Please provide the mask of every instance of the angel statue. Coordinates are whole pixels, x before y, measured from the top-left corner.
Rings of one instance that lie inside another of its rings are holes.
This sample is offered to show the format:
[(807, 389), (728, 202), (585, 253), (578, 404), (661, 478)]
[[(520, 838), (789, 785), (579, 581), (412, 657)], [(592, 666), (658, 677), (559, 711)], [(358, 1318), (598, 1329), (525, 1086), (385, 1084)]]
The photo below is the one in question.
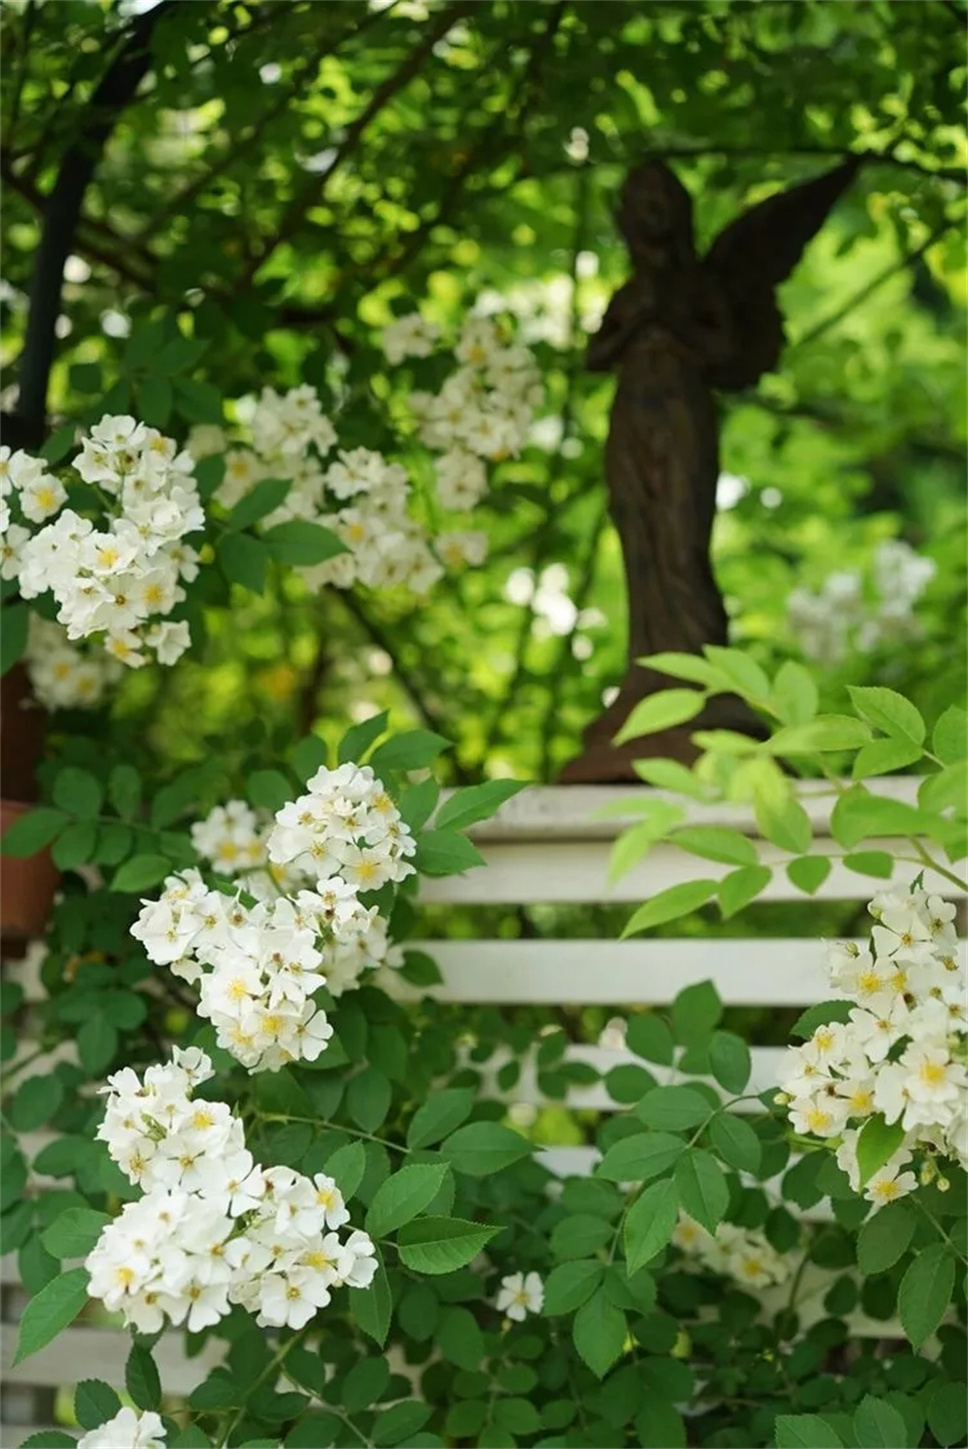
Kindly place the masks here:
[(700, 653), (704, 644), (727, 644), (727, 615), (709, 561), (719, 467), (716, 389), (734, 391), (750, 387), (778, 364), (785, 338), (776, 293), (854, 175), (860, 160), (852, 157), (828, 173), (770, 197), (725, 227), (704, 257), (696, 255), (690, 195), (667, 165), (653, 159), (631, 171), (623, 185), (617, 221), (629, 251), (634, 275), (613, 296), (599, 332), (591, 338), (585, 365), (592, 371), (617, 370), (618, 380), (604, 457), (611, 511), (620, 538), (628, 587), (629, 628), (628, 671), (614, 703), (585, 731), (583, 753), (563, 770), (561, 780), (586, 783), (636, 780), (631, 759), (661, 755), (689, 763), (697, 754), (688, 737), (697, 728), (728, 728), (755, 733), (755, 719), (736, 697), (716, 696), (696, 721), (617, 748), (611, 741), (637, 701), (676, 682), (635, 662), (643, 656), (668, 651)]

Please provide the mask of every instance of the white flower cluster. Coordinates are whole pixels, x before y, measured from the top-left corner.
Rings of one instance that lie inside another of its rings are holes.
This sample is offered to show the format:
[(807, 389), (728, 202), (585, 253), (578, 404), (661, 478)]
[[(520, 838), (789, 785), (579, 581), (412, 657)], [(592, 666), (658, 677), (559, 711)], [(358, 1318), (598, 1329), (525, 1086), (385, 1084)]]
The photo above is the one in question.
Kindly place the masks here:
[(214, 1325), (237, 1303), (253, 1313), (261, 1326), (301, 1328), (330, 1300), (333, 1287), (368, 1287), (378, 1266), (369, 1235), (352, 1229), (344, 1240), (337, 1231), (349, 1222), (349, 1214), (335, 1181), (321, 1173), (309, 1178), (287, 1167), (258, 1166), (245, 1146), (243, 1126), (226, 1105), (194, 1097), (194, 1089), (214, 1074), (209, 1058), (196, 1048), (175, 1049), (171, 1064), (149, 1067), (142, 1081), (130, 1067), (114, 1074), (102, 1090), (107, 1096), (107, 1113), (97, 1134), (128, 1178), (146, 1190), (144, 1198), (128, 1203), (104, 1231), (84, 1264), (90, 1276), (89, 1292), (141, 1333), (157, 1333), (167, 1319), (195, 1331)]
[(868, 578), (859, 570), (844, 570), (830, 574), (817, 592), (802, 586), (791, 591), (787, 603), (789, 622), (806, 657), (824, 664), (837, 664), (852, 650), (868, 654), (882, 645), (919, 637), (920, 627), (914, 613), (914, 606), (937, 571), (934, 561), (921, 556), (902, 540), (886, 540), (873, 553)]
[(762, 1232), (721, 1221), (714, 1235), (686, 1214), (681, 1212), (671, 1240), (679, 1249), (712, 1271), (731, 1278), (742, 1286), (759, 1289), (784, 1283), (790, 1276), (792, 1269), (789, 1259), (775, 1250)]
[(915, 1189), (916, 1173), (904, 1170), (916, 1154), (924, 1159), (925, 1180), (936, 1175), (935, 1157), (948, 1158), (968, 1168), (968, 1027), (966, 1023), (966, 974), (953, 923), (956, 908), (917, 885), (876, 895), (869, 908), (875, 920), (869, 950), (848, 942), (832, 945), (827, 959), (831, 983), (855, 1002), (847, 1022), (821, 1025), (806, 1044), (789, 1050), (779, 1087), (796, 1132), (837, 1143), (836, 1159), (857, 1192), (861, 1186), (856, 1147), (863, 1124), (877, 1113), (889, 1124), (899, 1123), (905, 1134), (893, 1156), (867, 1182), (863, 1196), (879, 1207)]
[(528, 1313), (541, 1313), (544, 1301), (544, 1286), (540, 1275), (534, 1271), (524, 1274), (519, 1272), (502, 1278), (495, 1303), (497, 1310), (506, 1314), (507, 1318), (516, 1321), (524, 1321)]
[(140, 1413), (129, 1407), (125, 1407), (109, 1420), (83, 1435), (77, 1442), (77, 1449), (166, 1449), (166, 1432), (161, 1417), (153, 1412)]
[(208, 888), (198, 872), (190, 869), (167, 879), (161, 899), (146, 902), (132, 930), (152, 961), (199, 988), (199, 1014), (213, 1022), (219, 1044), (252, 1071), (275, 1070), (294, 1059), (316, 1060), (333, 1034), (326, 1013), (311, 998), (324, 984), (334, 997), (355, 984), (364, 969), (390, 964), (386, 922), (375, 905), (364, 905), (359, 895), (411, 875), (415, 841), (383, 787), (370, 768), (346, 764), (333, 771), (322, 767), (307, 784), (307, 794), (279, 809), (270, 825), (261, 828), (254, 813), (239, 800), (218, 808), (193, 829), (193, 843), (221, 872), (242, 877), (241, 884), (254, 903)]
[(34, 697), (47, 710), (84, 708), (96, 708), (123, 672), (123, 666), (109, 655), (87, 644), (72, 644), (62, 626), (31, 613), (24, 659)]
[[(226, 507), (233, 507), (263, 478), (284, 478), (292, 483), (282, 503), (259, 523), (261, 528), (296, 519), (324, 524), (339, 536), (348, 551), (299, 571), (312, 589), (330, 583), (342, 589), (360, 583), (373, 588), (402, 587), (424, 595), (448, 569), (481, 564), (488, 544), (484, 532), (459, 527), (431, 528), (426, 507), (418, 518), (411, 478), (406, 467), (367, 447), (339, 448), (337, 432), (311, 386), (304, 385), (282, 395), (267, 387), (251, 405), (240, 404), (237, 412), (248, 417), (251, 444), (231, 447), (221, 429), (195, 429), (188, 444), (195, 457), (224, 452), (227, 471), (215, 497)], [(450, 514), (467, 514), (480, 502), (488, 488), (487, 464), (517, 455), (526, 442), (536, 408), (544, 400), (540, 374), (527, 347), (507, 345), (495, 320), (473, 316), (466, 321), (454, 350), (457, 365), (437, 394), (412, 393), (404, 426), (416, 422), (418, 439), (435, 454), (436, 507)], [(386, 327), (382, 340), (386, 358), (394, 367), (408, 357), (428, 358), (438, 347), (439, 329), (414, 313)]]
[(186, 597), (180, 581), (191, 581), (198, 573), (198, 554), (182, 540), (204, 527), (204, 515), (194, 478), (192, 457), (168, 438), (128, 416), (104, 416), (87, 437), (71, 467), (104, 508), (103, 528), (65, 505), (68, 491), (42, 460), (0, 448), (0, 497), (5, 537), (4, 577), (15, 578), (25, 600), (50, 591), (59, 605), (58, 617), (71, 641), (102, 636), (109, 655), (132, 668), (151, 660), (172, 665), (190, 644), (189, 624), (165, 618)]

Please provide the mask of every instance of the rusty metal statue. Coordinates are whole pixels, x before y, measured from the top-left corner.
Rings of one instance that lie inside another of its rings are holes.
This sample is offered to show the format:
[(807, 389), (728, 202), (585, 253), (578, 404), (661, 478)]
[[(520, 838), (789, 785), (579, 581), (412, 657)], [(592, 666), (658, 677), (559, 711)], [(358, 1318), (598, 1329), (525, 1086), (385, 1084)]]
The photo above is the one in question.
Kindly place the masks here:
[(630, 253), (634, 276), (614, 295), (599, 332), (591, 338), (585, 365), (592, 371), (618, 370), (618, 383), (604, 458), (611, 512), (620, 537), (629, 592), (629, 669), (615, 702), (585, 731), (583, 753), (563, 770), (561, 780), (585, 783), (636, 780), (631, 760), (660, 755), (690, 762), (697, 754), (688, 737), (697, 728), (731, 728), (749, 733), (756, 729), (754, 718), (738, 698), (717, 697), (696, 721), (617, 748), (611, 741), (637, 701), (677, 682), (635, 663), (642, 656), (668, 651), (700, 653), (704, 644), (727, 644), (727, 615), (709, 561), (719, 467), (716, 392), (746, 389), (777, 365), (785, 339), (776, 294), (858, 168), (853, 157), (829, 173), (768, 198), (725, 228), (702, 259), (695, 252), (691, 197), (667, 165), (654, 159), (631, 171), (623, 187), (617, 221)]

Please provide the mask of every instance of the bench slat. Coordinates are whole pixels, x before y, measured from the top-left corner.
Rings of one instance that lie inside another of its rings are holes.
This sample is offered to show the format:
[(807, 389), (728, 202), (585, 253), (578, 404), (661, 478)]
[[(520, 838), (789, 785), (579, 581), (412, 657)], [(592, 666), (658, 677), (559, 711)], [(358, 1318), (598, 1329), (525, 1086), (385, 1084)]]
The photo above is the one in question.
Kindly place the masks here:
[[(444, 981), (426, 993), (446, 1002), (512, 1004), (667, 1004), (687, 985), (712, 978), (727, 1005), (798, 1006), (837, 995), (829, 986), (825, 967), (826, 943), (815, 939), (678, 939), (613, 941), (565, 940), (439, 940), (408, 942), (407, 946), (428, 953), (439, 965)], [(418, 1000), (426, 991), (396, 979), (390, 983), (398, 1000)]]

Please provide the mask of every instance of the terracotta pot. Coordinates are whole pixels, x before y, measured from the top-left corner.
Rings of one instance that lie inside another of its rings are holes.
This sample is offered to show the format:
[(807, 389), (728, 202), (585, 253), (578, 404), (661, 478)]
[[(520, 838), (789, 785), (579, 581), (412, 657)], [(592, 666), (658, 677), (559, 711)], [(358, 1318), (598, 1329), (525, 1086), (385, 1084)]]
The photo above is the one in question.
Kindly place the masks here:
[[(45, 849), (28, 858), (0, 857), (0, 933), (4, 939), (25, 939), (42, 935), (46, 926), (60, 874), (52, 861), (49, 851)], [(1, 800), (0, 805), (0, 833), (4, 833), (21, 816), (34, 807), (21, 801)]]

